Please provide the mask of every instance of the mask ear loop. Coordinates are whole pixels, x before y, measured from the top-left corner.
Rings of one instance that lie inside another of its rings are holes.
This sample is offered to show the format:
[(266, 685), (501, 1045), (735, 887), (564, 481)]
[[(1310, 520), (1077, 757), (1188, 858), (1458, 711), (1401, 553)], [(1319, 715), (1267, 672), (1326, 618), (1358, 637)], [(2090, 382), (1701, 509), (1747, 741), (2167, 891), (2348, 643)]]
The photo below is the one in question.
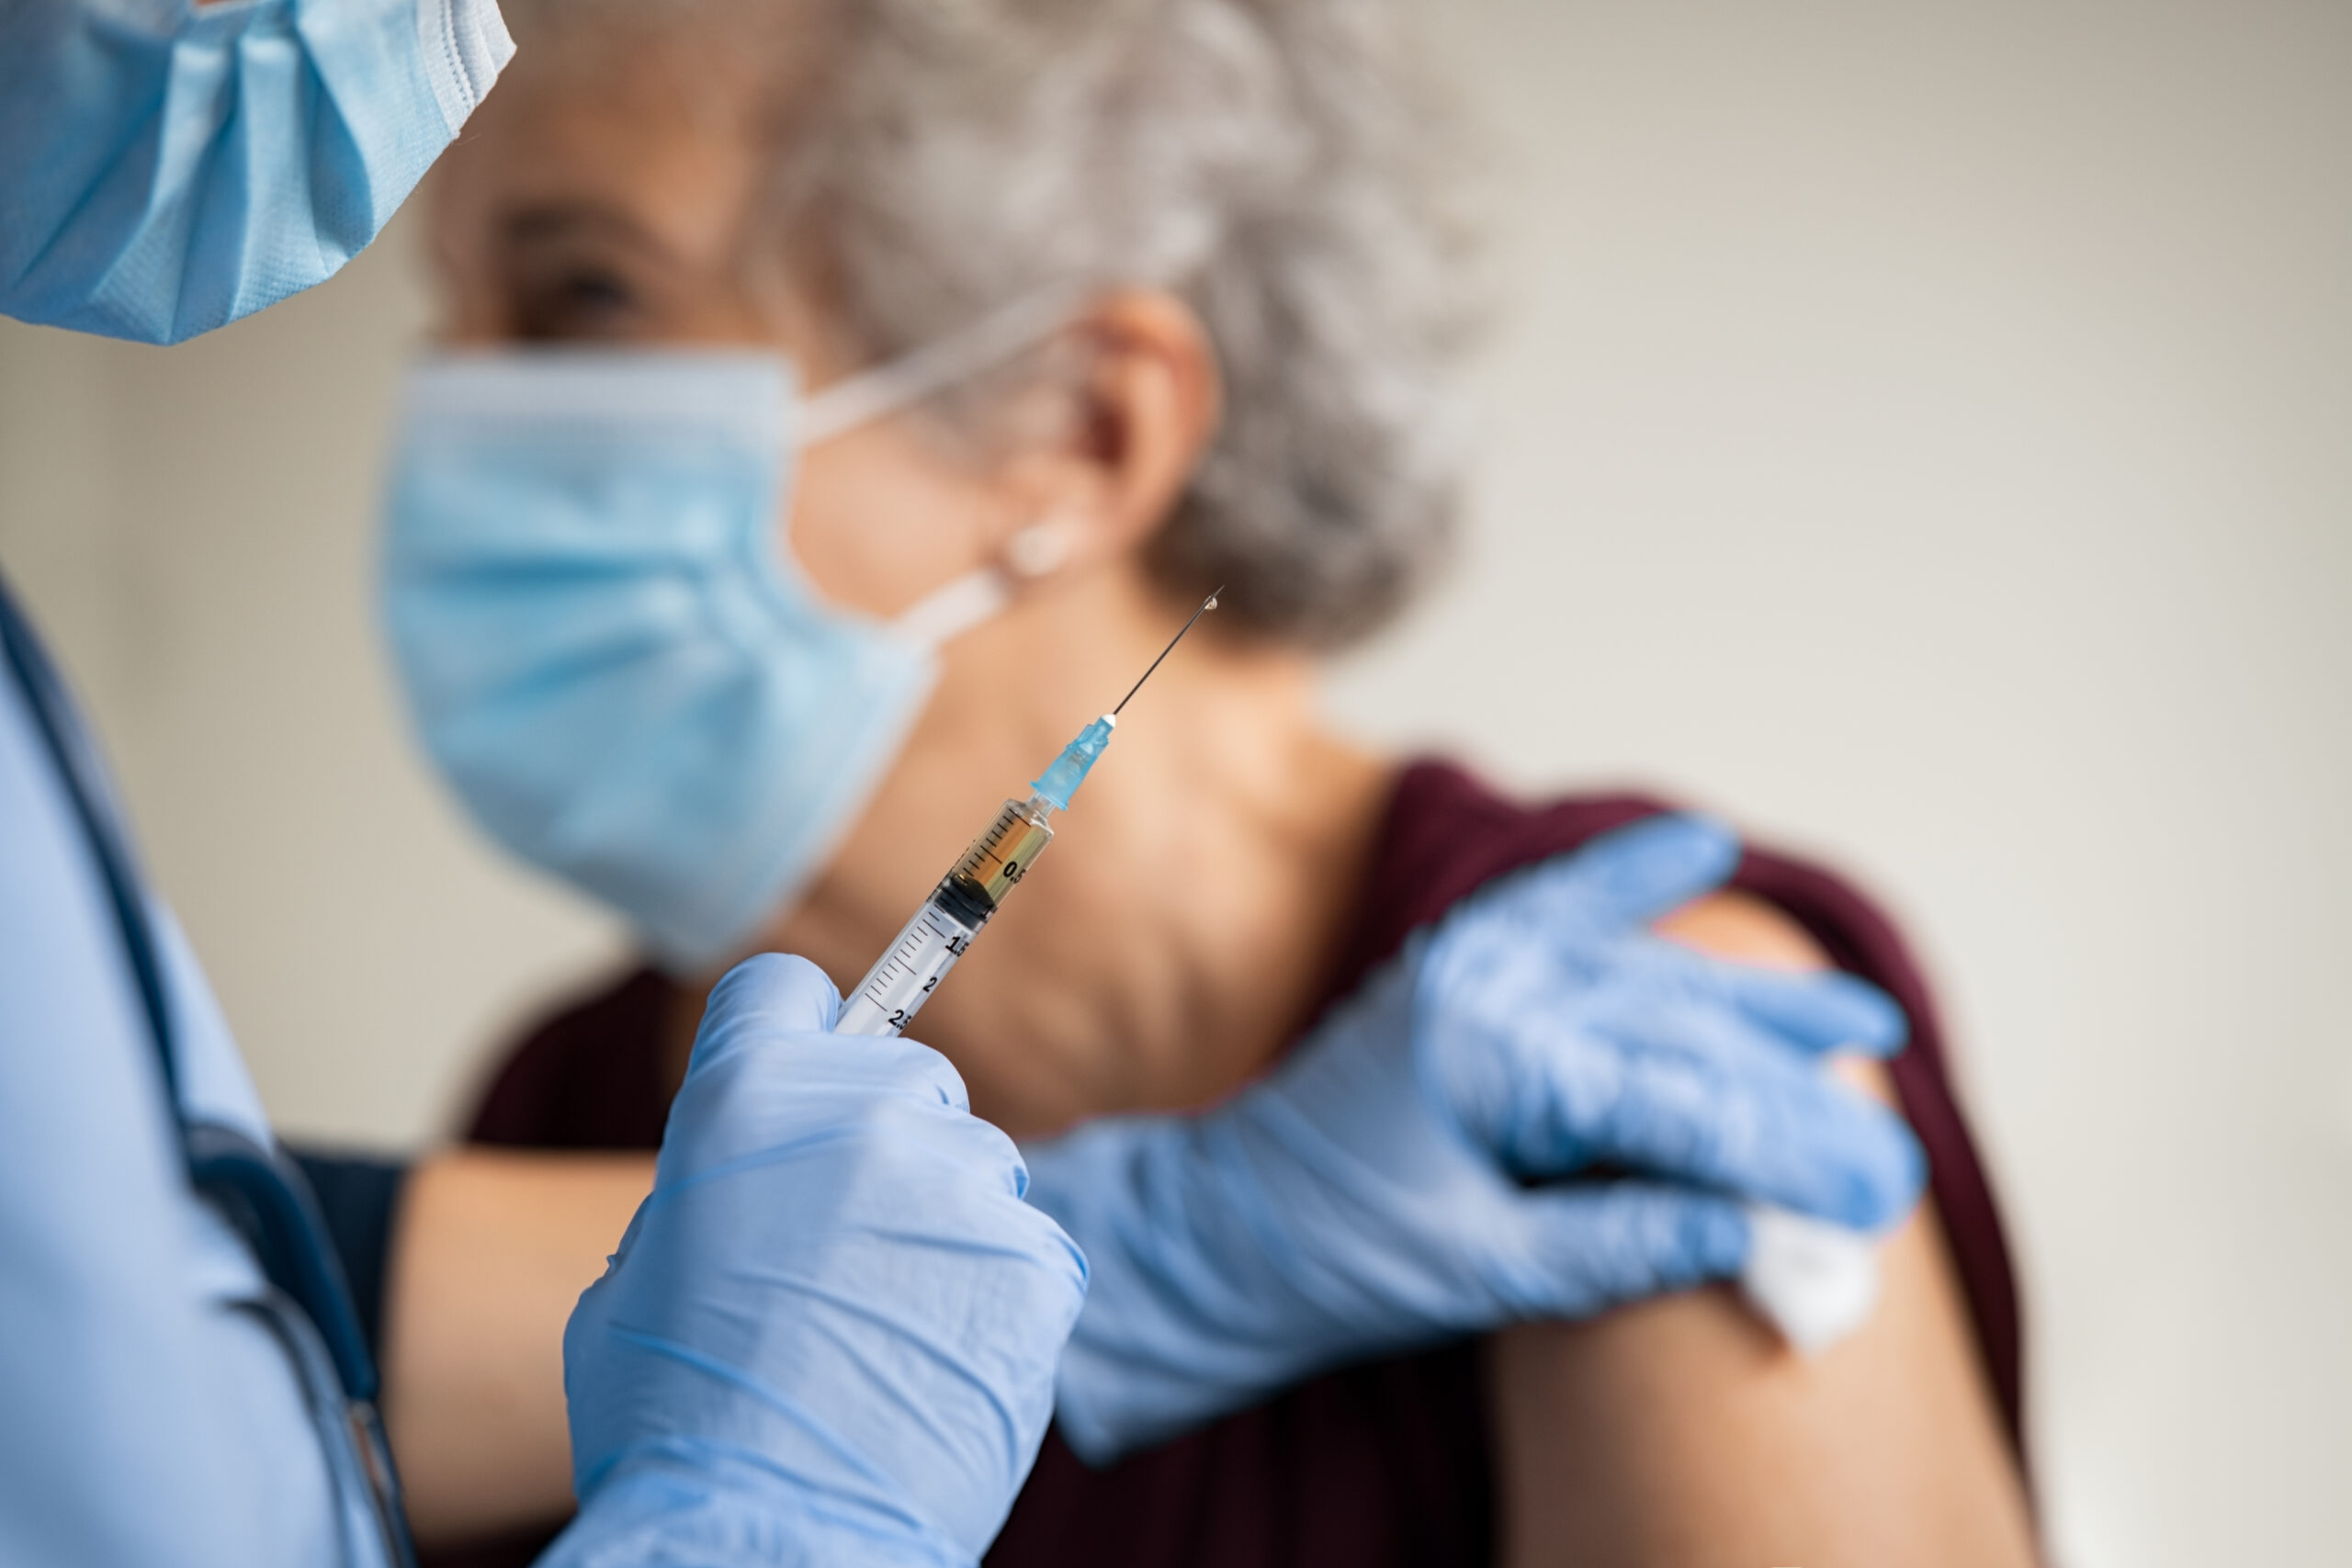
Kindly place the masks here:
[(1011, 602), (1011, 587), (1004, 574), (993, 567), (984, 567), (958, 576), (917, 602), (890, 621), (890, 630), (896, 637), (922, 649), (937, 649), (968, 629), (1000, 614)]
[(927, 595), (891, 620), (893, 634), (919, 646), (935, 649), (1005, 609), (1011, 602), (1016, 581), (1032, 581), (1051, 574), (1065, 563), (1076, 547), (1079, 529), (1064, 516), (1049, 515), (1016, 532), (1006, 543), (1004, 565), (981, 567), (955, 579)]
[[(1072, 319), (1088, 290), (1075, 282), (1044, 288), (950, 336), (880, 367), (846, 378), (802, 400), (796, 436), (805, 447), (951, 388), (1003, 363), (1044, 340)], [(1012, 582), (1003, 570), (985, 566), (952, 580), (891, 620), (893, 634), (921, 648), (935, 649), (1002, 611), (1012, 600)], [(1066, 525), (1047, 521), (1030, 526), (1013, 540), (1009, 563), (1023, 577), (1042, 575), (1058, 566), (1069, 552)]]
[(796, 434), (802, 445), (812, 445), (973, 378), (1040, 343), (1072, 319), (1089, 289), (1069, 282), (1046, 288), (939, 341), (877, 367), (854, 374), (806, 397)]

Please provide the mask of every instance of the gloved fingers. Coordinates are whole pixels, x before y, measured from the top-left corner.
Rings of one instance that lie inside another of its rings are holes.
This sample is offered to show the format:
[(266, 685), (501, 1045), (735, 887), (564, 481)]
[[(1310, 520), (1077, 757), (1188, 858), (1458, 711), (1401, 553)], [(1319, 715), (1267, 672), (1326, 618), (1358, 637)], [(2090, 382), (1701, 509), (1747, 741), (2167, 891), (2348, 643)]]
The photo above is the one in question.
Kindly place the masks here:
[(1770, 1027), (1788, 1044), (1815, 1053), (1844, 1049), (1883, 1059), (1898, 1053), (1908, 1040), (1908, 1022), (1898, 1004), (1882, 989), (1860, 977), (1835, 970), (1791, 973), (1702, 959), (1712, 966), (1723, 994), (1749, 1017)]
[(928, 1521), (954, 1540), (954, 1561), (973, 1562), (995, 1532), (1051, 1416), (1055, 1366), (1085, 1300), (1086, 1259), (1056, 1220), (1016, 1197), (1019, 1159), (1012, 1141), (989, 1123), (888, 1085), (824, 1085), (780, 1102), (818, 1111), (784, 1129), (789, 1135), (661, 1190), (640, 1210), (629, 1255), (581, 1299), (565, 1334), (566, 1382), (577, 1489), (587, 1497), (641, 1444), (672, 1439), (718, 1444), (772, 1472), (795, 1476), (833, 1505), (870, 1502), (899, 1517)]
[(1923, 1163), (1915, 1140), (1900, 1121), (1736, 1011), (1700, 1001), (1655, 999), (1629, 1017), (1560, 1030), (1539, 1019), (1524, 1020), (1506, 1034), (1478, 1030), (1432, 1041), (1442, 1053), (1432, 1059), (1442, 1090), (1465, 1132), (1515, 1175), (1556, 1178), (1604, 1162), (1773, 1203), (1858, 1228), (1877, 1229), (1906, 1213), (1919, 1190)]
[(893, 1083), (960, 1111), (969, 1111), (968, 1093), (960, 1075), (942, 1055), (912, 1040), (832, 1035), (841, 999), (827, 976), (808, 960), (789, 954), (765, 953), (736, 964), (713, 988), (688, 1066), (688, 1082), (746, 1045), (794, 1043), (794, 1076), (808, 1082)]
[(991, 1156), (1000, 1155), (1005, 1188), (1016, 1197), (1025, 1184), (1025, 1171), (1011, 1141), (993, 1126), (971, 1117), (965, 1086), (954, 1066), (940, 1054), (911, 1040), (755, 1031), (709, 1055), (690, 1072), (673, 1102), (656, 1167), (656, 1193), (667, 1193), (685, 1180), (711, 1178), (788, 1156), (797, 1145), (826, 1139), (915, 1145), (975, 1136), (991, 1141)]
[(1587, 1122), (1584, 1146), (1590, 1158), (1785, 1207), (1851, 1228), (1872, 1231), (1889, 1226), (1912, 1208), (1925, 1181), (1924, 1156), (1907, 1126), (1894, 1113), (1801, 1058), (1768, 1046), (1732, 1052), (1637, 1051), (1625, 1055), (1616, 1097), (1602, 1114)]
[[(727, 1174), (749, 1162), (775, 1157), (797, 1141), (825, 1135), (850, 1135), (880, 1117), (969, 1119), (968, 1094), (957, 1070), (942, 1055), (914, 1041), (831, 1034), (839, 998), (823, 973), (801, 958), (772, 953), (751, 958), (729, 972), (712, 990), (684, 1080), (671, 1106), (656, 1171), (656, 1195), (672, 1195), (682, 1183)], [(993, 1128), (977, 1124), (1001, 1143), (1005, 1185), (1017, 1196), (1026, 1177), (1012, 1144)]]
[(710, 991), (689, 1061), (688, 1075), (733, 1044), (751, 1038), (775, 1034), (830, 1032), (838, 1015), (840, 998), (831, 981), (817, 965), (797, 955), (771, 953), (749, 957), (727, 972)]
[(1657, 815), (1598, 836), (1574, 852), (1559, 855), (1480, 891), (1446, 922), (1566, 924), (1580, 933), (1600, 926), (1644, 925), (1721, 886), (1736, 870), (1743, 850), (1736, 832), (1718, 819), (1693, 812)]
[(1723, 960), (1639, 931), (1580, 944), (1574, 952), (1550, 951), (1525, 932), (1474, 927), (1441, 933), (1424, 962), (1422, 1005), (1430, 1013), (1447, 1011), (1503, 1021), (1560, 1019), (1604, 1007), (1616, 1011), (1696, 1001), (1743, 1015), (1792, 1048), (1813, 1055), (1842, 1049), (1878, 1058), (1893, 1056), (1908, 1042), (1908, 1023), (1899, 1005), (1882, 989), (1859, 976), (1837, 970), (1786, 971)]
[(1721, 1196), (1665, 1183), (1639, 1179), (1565, 1184), (1527, 1193), (1520, 1199), (1525, 1251), (1499, 1286), (1510, 1306), (1522, 1317), (1585, 1318), (1623, 1303), (1738, 1276), (1750, 1250), (1749, 1223), (1741, 1204)]
[[(939, 1162), (941, 1179), (962, 1181), (1019, 1200), (1025, 1200), (1030, 1179), (1025, 1156), (1012, 1139), (1000, 1128), (960, 1107), (949, 1108), (910, 1101), (891, 1105), (889, 1114), (897, 1123), (889, 1134), (902, 1145)], [(928, 1047), (912, 1047), (936, 1057)], [(1059, 1237), (1058, 1226), (1049, 1223), (1048, 1227)]]

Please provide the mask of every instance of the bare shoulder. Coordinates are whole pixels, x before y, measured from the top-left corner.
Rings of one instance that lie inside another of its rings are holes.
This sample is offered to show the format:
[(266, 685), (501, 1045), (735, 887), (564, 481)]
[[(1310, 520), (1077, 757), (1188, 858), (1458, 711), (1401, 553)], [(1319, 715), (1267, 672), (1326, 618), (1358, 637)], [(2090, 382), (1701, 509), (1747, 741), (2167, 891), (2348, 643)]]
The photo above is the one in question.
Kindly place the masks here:
[(1679, 908), (1656, 924), (1659, 934), (1714, 956), (1760, 966), (1795, 970), (1819, 969), (1827, 965), (1826, 956), (1806, 931), (1781, 909), (1753, 895), (1733, 890), (1712, 894)]
[[(1498, 1484), (1505, 1564), (1789, 1563), (2030, 1564), (2036, 1557), (2030, 1516), (1932, 1205), (1925, 1205), (1884, 1244), (1883, 1300), (1871, 1323), (1846, 1342), (1815, 1358), (1795, 1356), (1722, 1288), (1631, 1305), (1587, 1324), (1532, 1324), (1494, 1336), (1486, 1348), (1488, 1395), (1498, 1438)], [(1792, 970), (1825, 967), (1824, 952), (1792, 919), (1758, 898), (1730, 891), (1697, 900), (1657, 922), (1660, 934), (1731, 961)], [(1863, 1088), (1886, 1096), (1883, 1069), (1869, 1063), (1840, 1066)]]
[[(1750, 894), (1733, 890), (1709, 895), (1674, 910), (1655, 925), (1658, 934), (1708, 954), (1735, 963), (1791, 971), (1818, 970), (1830, 966), (1828, 958), (1810, 933), (1781, 909)], [(1883, 1063), (1843, 1056), (1832, 1062), (1831, 1070), (1856, 1088), (1890, 1105), (1897, 1102), (1892, 1081)]]

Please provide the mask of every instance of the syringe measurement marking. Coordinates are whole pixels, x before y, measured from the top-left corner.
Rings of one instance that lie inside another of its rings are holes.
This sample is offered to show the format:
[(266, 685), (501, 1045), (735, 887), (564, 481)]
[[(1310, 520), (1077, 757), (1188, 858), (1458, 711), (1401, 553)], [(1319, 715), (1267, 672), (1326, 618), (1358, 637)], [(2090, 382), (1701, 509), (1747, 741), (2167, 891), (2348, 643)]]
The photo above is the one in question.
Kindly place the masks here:
[[(1034, 840), (1040, 849), (1050, 840), (1051, 832), (1025, 815), (1017, 804), (1008, 802), (1008, 807), (967, 850), (950, 874), (953, 879), (970, 882), (992, 907), (1011, 886), (1019, 885), (1029, 868), (1023, 854)], [(1007, 840), (1012, 840), (1013, 855), (1006, 856)]]
[[(972, 857), (972, 870), (977, 872), (983, 862), (994, 861), (1004, 867), (1004, 873), (1008, 879), (1017, 882), (1020, 874), (1018, 861), (1006, 862), (999, 852), (1000, 847), (1012, 831), (1012, 819), (1001, 815), (983, 837)], [(984, 881), (988, 879), (975, 876), (974, 880)]]
[[(893, 949), (864, 992), (877, 1001), (899, 983), (901, 975), (910, 980), (919, 973), (911, 960), (930, 944), (923, 940), (923, 931), (942, 941), (948, 958), (960, 957), (969, 945), (969, 938), (958, 929), (943, 929), (936, 916), (926, 915), (920, 931), (910, 931)], [(942, 979), (944, 972), (925, 977), (922, 990), (927, 994)]]

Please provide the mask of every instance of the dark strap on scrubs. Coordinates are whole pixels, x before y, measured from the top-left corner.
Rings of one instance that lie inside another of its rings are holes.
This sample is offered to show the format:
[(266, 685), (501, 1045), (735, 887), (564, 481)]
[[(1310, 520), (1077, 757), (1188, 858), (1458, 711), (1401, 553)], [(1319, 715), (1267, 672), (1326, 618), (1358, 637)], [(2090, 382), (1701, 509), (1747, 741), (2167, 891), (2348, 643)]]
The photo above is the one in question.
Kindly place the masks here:
[(59, 770), (106, 888), (145, 1014), (168, 1106), (176, 1117), (178, 1102), (174, 1030), (160, 963), (141, 892), (141, 887), (105, 768), (52, 663), (15, 603), (5, 576), (0, 576), (0, 645)]
[(410, 1169), (409, 1162), (315, 1149), (290, 1143), (284, 1147), (312, 1190), (347, 1283), (362, 1336), (370, 1355), (380, 1360), (383, 1306), (393, 1223)]

